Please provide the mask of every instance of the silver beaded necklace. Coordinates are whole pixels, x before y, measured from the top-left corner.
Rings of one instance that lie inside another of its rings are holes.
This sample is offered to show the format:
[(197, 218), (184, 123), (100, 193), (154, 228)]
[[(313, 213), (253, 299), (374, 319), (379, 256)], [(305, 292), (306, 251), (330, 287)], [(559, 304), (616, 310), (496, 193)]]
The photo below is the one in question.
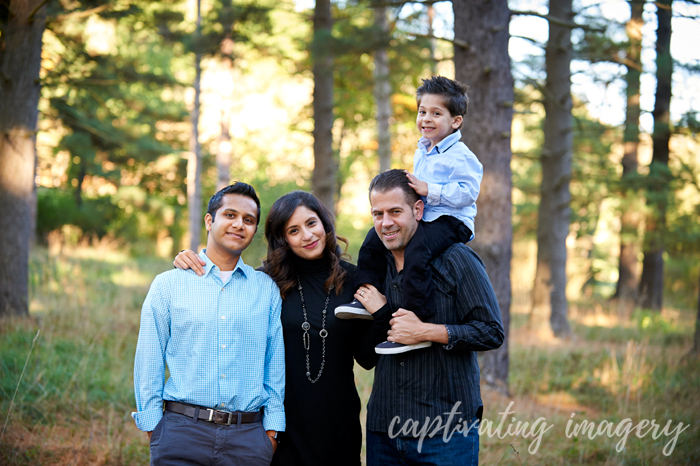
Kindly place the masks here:
[(302, 285), (300, 280), (298, 280), (298, 289), (300, 293), (304, 321), (301, 326), (304, 332), (303, 337), (303, 342), (306, 353), (306, 375), (308, 380), (312, 383), (316, 383), (320, 378), (325, 365), (325, 343), (328, 332), (325, 328), (328, 303), (333, 286), (329, 288), (322, 313), (322, 327), (318, 334), (322, 340), (322, 360), (319, 372), (315, 379), (311, 379), (309, 350), (310, 346), (310, 334), (309, 336), (310, 325), (308, 321), (304, 298)]

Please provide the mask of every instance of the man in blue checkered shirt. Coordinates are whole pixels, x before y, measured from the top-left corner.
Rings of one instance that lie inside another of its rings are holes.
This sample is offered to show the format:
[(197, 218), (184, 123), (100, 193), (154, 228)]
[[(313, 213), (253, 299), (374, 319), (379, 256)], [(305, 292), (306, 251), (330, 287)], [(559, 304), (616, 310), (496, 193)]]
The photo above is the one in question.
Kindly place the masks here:
[[(276, 433), (286, 428), (283, 402), (285, 380), (283, 339), (280, 319), (281, 301), (277, 286), (268, 276), (243, 263), (240, 255), (250, 244), (257, 230), (260, 217), (260, 201), (251, 185), (238, 182), (217, 192), (209, 202), (205, 223), (208, 234), (207, 246), (199, 255), (206, 263), (204, 275), (200, 277), (191, 270), (175, 269), (158, 275), (153, 282), (143, 305), (134, 370), (135, 397), (138, 411), (132, 414), (139, 429), (148, 433), (152, 465), (269, 465), (277, 444)], [(166, 364), (170, 375), (165, 382)]]

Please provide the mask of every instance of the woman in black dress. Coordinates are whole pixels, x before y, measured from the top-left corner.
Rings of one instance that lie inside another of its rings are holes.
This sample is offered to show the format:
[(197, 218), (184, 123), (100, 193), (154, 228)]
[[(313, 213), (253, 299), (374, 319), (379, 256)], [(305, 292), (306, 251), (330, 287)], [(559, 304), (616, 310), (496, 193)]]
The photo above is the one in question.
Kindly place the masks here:
[[(352, 301), (355, 266), (343, 260), (331, 213), (312, 195), (299, 190), (280, 197), (270, 209), (265, 226), (268, 251), (263, 267), (278, 285), (283, 300), (281, 316), (284, 335), (286, 366), (286, 387), (285, 398), (286, 430), (279, 435), (279, 443), (271, 464), (282, 466), (311, 466), (346, 465), (358, 466), (361, 462), (362, 431), (359, 418), (361, 405), (354, 381), (354, 360), (367, 369), (373, 367), (378, 357), (374, 350), (375, 346), (386, 339), (386, 331), (380, 329), (382, 322), (363, 320), (341, 320), (336, 318), (333, 311), (339, 305)], [(187, 269), (185, 262), (175, 264)]]

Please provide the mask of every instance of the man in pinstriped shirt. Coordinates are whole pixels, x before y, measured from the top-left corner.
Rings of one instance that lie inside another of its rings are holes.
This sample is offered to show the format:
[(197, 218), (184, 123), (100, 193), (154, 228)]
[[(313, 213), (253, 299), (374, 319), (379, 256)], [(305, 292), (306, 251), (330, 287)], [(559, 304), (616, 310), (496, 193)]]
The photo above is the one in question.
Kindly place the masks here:
[(423, 215), (423, 203), (409, 184), (403, 170), (390, 170), (375, 177), (370, 186), (370, 198), (375, 229), (387, 250), (388, 266), (384, 289), (380, 291), (370, 285), (361, 287), (355, 297), (377, 317), (388, 313), (392, 315), (388, 328), (388, 340), (410, 345), (429, 340), (433, 344), (427, 348), (395, 355), (379, 357), (367, 414), (367, 466), (426, 464), (447, 465), (478, 465), (478, 423), (482, 412), (476, 351), (484, 351), (499, 348), (505, 338), (498, 303), (482, 262), (472, 250), (463, 244), (455, 244), (430, 263), (434, 279), (433, 304), (435, 315), (423, 322), (411, 312), (400, 308), (402, 300), (402, 275), (405, 248), (412, 238)]
[[(191, 270), (175, 269), (156, 276), (143, 305), (134, 372), (134, 385), (138, 412), (132, 414), (138, 428), (149, 434), (152, 465), (190, 464), (269, 465), (276, 445), (276, 432), (284, 430), (284, 351), (280, 318), (281, 300), (277, 286), (268, 276), (243, 263), (240, 255), (250, 244), (257, 230), (260, 216), (260, 203), (253, 187), (240, 182), (220, 190), (210, 200), (205, 220), (208, 233), (207, 246), (199, 255), (206, 263), (204, 275), (200, 277)], [(164, 382), (166, 364), (171, 376)]]

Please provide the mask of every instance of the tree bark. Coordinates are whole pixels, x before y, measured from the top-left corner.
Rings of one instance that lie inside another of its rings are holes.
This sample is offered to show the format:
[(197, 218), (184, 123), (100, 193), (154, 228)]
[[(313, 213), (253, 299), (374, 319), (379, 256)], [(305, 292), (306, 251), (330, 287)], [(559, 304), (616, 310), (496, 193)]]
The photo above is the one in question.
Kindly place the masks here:
[(217, 191), (229, 185), (230, 181), (230, 171), (232, 150), (229, 121), (229, 116), (227, 111), (222, 110), (221, 114), (220, 129), (220, 133), (216, 157), (217, 173), (218, 178), (217, 185)]
[(671, 176), (668, 168), (669, 156), (669, 146), (671, 131), (669, 110), (671, 97), (672, 70), (672, 59), (670, 51), (672, 7), (671, 0), (663, 0), (656, 3), (658, 24), (657, 29), (656, 54), (657, 78), (656, 98), (654, 111), (653, 146), (653, 154), (647, 178), (647, 202), (650, 212), (646, 220), (646, 228), (644, 242), (644, 256), (639, 298), (641, 307), (660, 311), (662, 307), (664, 282), (663, 238), (666, 228), (666, 213), (668, 202), (668, 186)]
[[(700, 353), (700, 282), (699, 284), (698, 300), (697, 311), (697, 315), (694, 336), (694, 342), (693, 347), (691, 352), (696, 354), (696, 355)], [(699, 276), (700, 279), (700, 273)]]
[[(374, 71), (375, 87), (375, 97), (377, 108), (378, 144), (379, 172), (383, 172), (391, 168), (391, 137), (390, 133), (391, 103), (391, 91), (389, 63), (387, 49), (385, 45), (375, 51), (375, 67)], [(388, 24), (385, 7), (379, 7), (374, 10), (375, 16), (375, 24), (386, 34), (388, 34), (389, 25)]]
[[(190, 250), (199, 251), (201, 232), (203, 222), (202, 209), (201, 180), (202, 162), (201, 147), (198, 139), (199, 135), (198, 127), (200, 112), (201, 75), (202, 73), (201, 66), (202, 54), (198, 49), (195, 53), (195, 80), (193, 86), (195, 94), (193, 108), (191, 114), (192, 131), (190, 141), (190, 157), (188, 161), (188, 198), (189, 216)], [(201, 31), (201, 0), (197, 0), (197, 22), (195, 36), (199, 38)]]
[(432, 75), (437, 75), (437, 64), (438, 62), (435, 54), (437, 42), (434, 36), (434, 24), (435, 12), (434, 3), (428, 3), (426, 6), (427, 9), (428, 25), (429, 47), (430, 51), (430, 66)]
[(640, 248), (638, 231), (641, 221), (641, 207), (639, 203), (639, 191), (635, 188), (638, 165), (640, 105), (640, 79), (642, 68), (641, 62), (643, 15), (644, 2), (640, 0), (629, 0), (631, 15), (626, 27), (629, 44), (626, 54), (626, 95), (627, 99), (625, 129), (623, 138), (624, 152), (622, 163), (623, 171), (621, 180), (622, 196), (622, 205), (620, 239), (619, 272), (615, 296), (620, 310), (630, 311), (636, 301), (639, 284), (638, 259)]
[(45, 27), (46, 7), (41, 0), (12, 0), (4, 2), (0, 13), (0, 216), (3, 220), (0, 230), (0, 317), (11, 315), (28, 315), (28, 276), (30, 228), (32, 224), (31, 213), (36, 155), (35, 151), (40, 85), (42, 38)]
[[(568, 306), (566, 295), (566, 268), (567, 254), (566, 239), (569, 233), (570, 211), (570, 194), (569, 185), (572, 171), (573, 129), (570, 65), (573, 55), (570, 28), (549, 22), (549, 38), (545, 53), (547, 79), (544, 94), (545, 119), (544, 124), (544, 141), (541, 161), (542, 171), (541, 195), (538, 216), (537, 241), (538, 245), (537, 266), (530, 323), (536, 325), (547, 307), (547, 298), (549, 301), (549, 323), (555, 336), (567, 336), (571, 331), (567, 320)], [(572, 0), (550, 0), (549, 7), (550, 15), (566, 22), (573, 22)]]
[(337, 166), (334, 156), (332, 145), (333, 136), (332, 131), (334, 121), (333, 108), (333, 58), (329, 45), (331, 38), (332, 21), (330, 0), (316, 0), (313, 23), (314, 35), (312, 50), (314, 84), (313, 99), (314, 123), (314, 167), (312, 179), (312, 189), (314, 194), (331, 212), (335, 212), (334, 195), (335, 191)]
[(466, 48), (455, 47), (454, 53), (455, 73), (458, 80), (470, 85), (470, 112), (462, 128), (463, 140), (479, 158), (484, 167), (484, 175), (477, 204), (476, 235), (472, 246), (484, 262), (495, 291), (499, 304), (506, 337), (503, 345), (497, 350), (483, 354), (482, 372), (485, 381), (507, 393), (509, 364), (509, 334), (511, 294), (510, 268), (512, 253), (512, 218), (511, 131), (514, 94), (508, 49), (509, 35), (509, 12), (506, 0), (495, 0), (489, 1), (453, 0), (455, 38), (470, 44), (488, 44), (488, 47), (477, 46)]

